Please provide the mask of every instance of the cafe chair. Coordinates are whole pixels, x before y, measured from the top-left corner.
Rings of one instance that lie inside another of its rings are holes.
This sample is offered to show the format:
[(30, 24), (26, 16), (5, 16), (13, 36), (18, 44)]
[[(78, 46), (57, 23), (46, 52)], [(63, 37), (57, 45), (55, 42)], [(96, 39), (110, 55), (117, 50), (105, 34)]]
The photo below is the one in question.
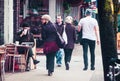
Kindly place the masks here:
[(8, 67), (9, 71), (10, 71), (12, 67), (12, 72), (15, 72), (15, 69), (18, 69), (16, 70), (21, 69), (21, 73), (23, 70), (24, 72), (26, 67), (25, 54), (19, 54), (17, 50), (17, 46), (14, 44), (8, 44), (4, 45), (6, 46), (6, 57), (8, 57)]
[(0, 64), (1, 62), (0, 66), (1, 64), (0, 69), (1, 80), (4, 81), (5, 81), (5, 66), (4, 68), (5, 64), (5, 60), (6, 54), (6, 50), (5, 46), (0, 46)]

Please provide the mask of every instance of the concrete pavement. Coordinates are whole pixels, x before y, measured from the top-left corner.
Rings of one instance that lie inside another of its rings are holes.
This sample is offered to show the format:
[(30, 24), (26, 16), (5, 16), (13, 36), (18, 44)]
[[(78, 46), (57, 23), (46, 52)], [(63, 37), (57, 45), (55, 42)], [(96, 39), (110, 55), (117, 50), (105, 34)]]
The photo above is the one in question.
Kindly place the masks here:
[(90, 66), (87, 71), (83, 71), (82, 68), (83, 70), (83, 62), (82, 51), (82, 47), (78, 44), (77, 44), (74, 49), (73, 54), (70, 65), (70, 69), (69, 71), (65, 70), (64, 61), (63, 59), (63, 63), (62, 67), (57, 67), (55, 64), (55, 71), (53, 75), (54, 76), (47, 76), (47, 71), (45, 67), (46, 63), (45, 65), (46, 60), (45, 56), (37, 56), (37, 59), (41, 61), (40, 62), (37, 66), (37, 69), (33, 70), (29, 71), (31, 72), (14, 73), (7, 73), (5, 76), (6, 81), (104, 81), (103, 78), (102, 60), (101, 55), (100, 46), (96, 46), (96, 64), (95, 62), (96, 66), (95, 65), (96, 69), (93, 71), (90, 70)]

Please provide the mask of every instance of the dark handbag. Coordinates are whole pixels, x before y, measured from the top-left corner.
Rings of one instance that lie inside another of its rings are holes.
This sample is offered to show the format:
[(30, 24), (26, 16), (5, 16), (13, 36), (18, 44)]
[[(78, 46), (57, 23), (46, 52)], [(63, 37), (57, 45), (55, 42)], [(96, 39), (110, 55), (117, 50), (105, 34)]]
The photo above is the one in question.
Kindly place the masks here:
[(51, 53), (56, 52), (60, 49), (59, 48), (56, 43), (57, 42), (51, 41), (53, 42), (45, 42), (43, 48), (44, 53), (47, 54)]
[(59, 33), (56, 28), (55, 24), (53, 24), (54, 28), (55, 28), (57, 37), (56, 38), (56, 42), (59, 48), (64, 48), (65, 46), (65, 41), (61, 35)]
[(57, 31), (56, 35), (57, 34), (56, 42), (59, 48), (64, 48), (65, 46), (65, 41), (59, 33)]

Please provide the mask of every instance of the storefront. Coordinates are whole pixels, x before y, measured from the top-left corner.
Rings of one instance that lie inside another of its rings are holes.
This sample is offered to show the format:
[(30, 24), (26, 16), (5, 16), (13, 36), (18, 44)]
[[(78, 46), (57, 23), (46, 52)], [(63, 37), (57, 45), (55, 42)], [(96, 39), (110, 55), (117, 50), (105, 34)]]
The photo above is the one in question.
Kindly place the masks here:
[[(64, 19), (67, 15), (71, 15), (72, 17), (77, 19), (77, 21), (79, 20), (80, 16), (80, 2), (78, 6), (73, 5), (69, 7), (70, 11), (69, 12), (65, 12), (68, 10), (65, 10), (65, 6), (64, 5), (66, 1), (64, 0), (48, 0), (50, 1), (46, 0), (20, 0), (20, 6), (17, 7), (19, 7), (19, 11), (17, 12), (18, 16), (16, 14), (16, 18), (17, 16), (19, 20), (17, 21), (19, 21), (18, 26), (16, 23), (17, 30), (21, 29), (20, 28), (20, 24), (27, 21), (30, 24), (31, 28), (33, 34), (40, 34), (41, 29), (40, 26), (41, 25), (40, 22), (41, 21), (40, 18), (43, 14), (49, 14), (51, 16), (52, 20), (52, 22), (55, 22), (56, 19), (55, 19), (57, 15), (61, 15), (63, 18)], [(68, 6), (71, 3), (67, 3)]]
[[(0, 0), (0, 9), (4, 11), (1, 11), (0, 14), (0, 19), (1, 17), (0, 21), (1, 25), (0, 23), (0, 44), (6, 43), (10, 43), (15, 42), (16, 35), (17, 31), (21, 28), (20, 25), (23, 21), (25, 19), (31, 16), (32, 16), (34, 16), (36, 20), (40, 21), (40, 19), (41, 15), (45, 14), (49, 14), (52, 18), (52, 22), (55, 22), (56, 19), (55, 19), (57, 15), (62, 15), (63, 19), (68, 15), (70, 15), (74, 18), (78, 18), (76, 19), (79, 20), (81, 16), (80, 15), (81, 13), (80, 12), (81, 4), (80, 4), (76, 6), (74, 5), (70, 6), (70, 12), (68, 13), (66, 13), (63, 5), (64, 4), (66, 0), (5, 0), (7, 1), (3, 0)], [(30, 18), (34, 20), (34, 18), (32, 18), (34, 17)], [(83, 0), (79, 0), (81, 1)]]
[[(38, 9), (37, 15), (39, 16), (45, 14), (52, 14), (53, 17), (51, 18), (55, 20), (55, 14), (54, 16), (55, 12), (55, 6), (56, 0), (52, 0), (52, 2), (49, 0), (50, 1), (46, 0), (34, 0), (36, 1), (32, 0), (5, 0), (7, 1), (3, 0), (0, 0), (0, 10), (1, 8), (0, 17), (0, 45), (4, 44), (5, 43), (11, 43), (15, 42), (16, 34), (19, 29), (20, 29), (20, 25), (23, 19), (24, 19), (29, 16), (30, 16), (31, 13), (36, 14), (35, 9), (36, 9), (35, 5), (38, 3), (40, 4), (38, 4), (40, 7)], [(40, 2), (35, 2), (37, 1), (42, 1)], [(54, 2), (54, 6), (53, 4)], [(33, 3), (35, 4), (32, 4)]]

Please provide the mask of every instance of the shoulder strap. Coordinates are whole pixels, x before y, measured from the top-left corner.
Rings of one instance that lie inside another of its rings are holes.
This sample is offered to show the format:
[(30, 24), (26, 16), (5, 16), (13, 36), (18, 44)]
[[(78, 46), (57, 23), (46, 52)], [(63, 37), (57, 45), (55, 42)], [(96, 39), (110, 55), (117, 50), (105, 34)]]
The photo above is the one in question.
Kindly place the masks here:
[(55, 27), (56, 32), (58, 32), (56, 27), (55, 23), (53, 23), (54, 29)]

